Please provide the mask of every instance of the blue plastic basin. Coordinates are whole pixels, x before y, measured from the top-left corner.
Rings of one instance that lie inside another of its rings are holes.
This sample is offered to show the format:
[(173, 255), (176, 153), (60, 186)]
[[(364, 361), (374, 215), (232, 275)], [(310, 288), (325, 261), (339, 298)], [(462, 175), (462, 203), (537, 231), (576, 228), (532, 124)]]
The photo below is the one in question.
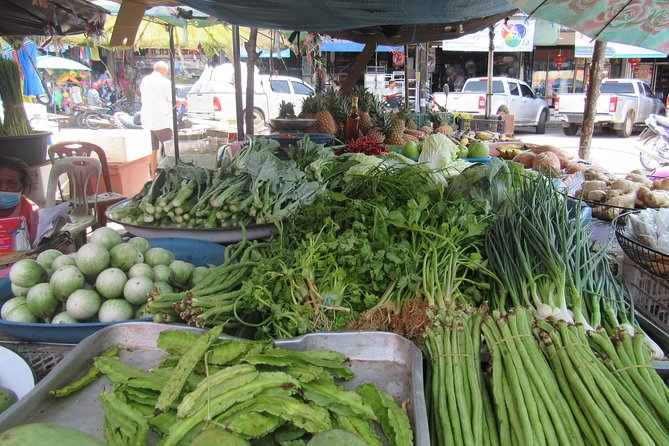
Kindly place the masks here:
[[(25, 340), (41, 342), (62, 343), (78, 343), (86, 337), (107, 326), (120, 322), (131, 322), (139, 320), (111, 322), (92, 322), (72, 324), (21, 323), (5, 321), (0, 319), (0, 330), (8, 335)], [(172, 251), (177, 259), (192, 263), (197, 266), (221, 265), (224, 260), (225, 247), (215, 243), (191, 239), (173, 238), (154, 238), (149, 240), (152, 247), (161, 247)], [(0, 307), (8, 300), (13, 297), (10, 279), (0, 279)], [(151, 317), (138, 319), (144, 321), (151, 320)]]

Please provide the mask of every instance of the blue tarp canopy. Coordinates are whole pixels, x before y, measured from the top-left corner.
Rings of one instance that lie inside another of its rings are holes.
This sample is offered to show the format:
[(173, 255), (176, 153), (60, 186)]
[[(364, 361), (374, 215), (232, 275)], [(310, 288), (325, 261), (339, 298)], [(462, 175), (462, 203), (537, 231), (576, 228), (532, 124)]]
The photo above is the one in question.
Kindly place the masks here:
[[(361, 52), (364, 48), (365, 44), (350, 41), (341, 39), (333, 39), (323, 38), (321, 45), (321, 51), (330, 52)], [(382, 52), (403, 51), (403, 46), (394, 46), (378, 45), (376, 49), (377, 52)]]

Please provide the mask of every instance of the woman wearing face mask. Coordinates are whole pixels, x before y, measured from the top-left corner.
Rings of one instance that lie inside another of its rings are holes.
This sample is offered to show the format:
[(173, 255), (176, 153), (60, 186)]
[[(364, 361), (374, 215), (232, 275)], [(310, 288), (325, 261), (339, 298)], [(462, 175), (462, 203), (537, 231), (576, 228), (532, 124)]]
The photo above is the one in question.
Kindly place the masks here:
[(31, 182), (29, 169), (25, 162), (17, 158), (0, 157), (0, 218), (7, 218), (23, 216), (26, 221), (31, 244), (35, 241), (39, 219), (38, 206), (22, 194), (29, 192), (32, 186)]

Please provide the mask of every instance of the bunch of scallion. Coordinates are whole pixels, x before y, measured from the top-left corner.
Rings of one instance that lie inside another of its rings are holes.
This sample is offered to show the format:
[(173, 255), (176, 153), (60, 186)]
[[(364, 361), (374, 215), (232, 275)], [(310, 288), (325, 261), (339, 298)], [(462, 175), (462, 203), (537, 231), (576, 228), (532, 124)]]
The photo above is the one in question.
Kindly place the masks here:
[(33, 132), (23, 106), (22, 83), (18, 66), (16, 61), (0, 58), (0, 96), (2, 99), (4, 111), (4, 122), (0, 120), (0, 136), (22, 136), (34, 134)]

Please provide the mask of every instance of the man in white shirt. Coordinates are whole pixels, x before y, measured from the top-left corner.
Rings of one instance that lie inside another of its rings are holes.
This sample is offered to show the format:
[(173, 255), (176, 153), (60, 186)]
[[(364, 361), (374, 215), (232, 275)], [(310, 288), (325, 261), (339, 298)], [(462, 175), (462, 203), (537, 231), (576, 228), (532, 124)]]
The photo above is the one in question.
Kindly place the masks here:
[(399, 110), (399, 100), (401, 96), (401, 92), (399, 90), (396, 85), (396, 81), (393, 79), (391, 79), (388, 86), (384, 92), (384, 97), (389, 108), (393, 110)]
[(141, 102), (141, 117), (142, 127), (151, 132), (151, 143), (152, 149), (150, 162), (151, 176), (155, 178), (158, 161), (157, 153), (159, 149), (164, 149), (163, 142), (173, 139), (172, 102), (172, 90), (171, 83), (167, 77), (168, 71), (168, 65), (162, 61), (154, 63), (154, 71), (143, 79), (140, 86)]

